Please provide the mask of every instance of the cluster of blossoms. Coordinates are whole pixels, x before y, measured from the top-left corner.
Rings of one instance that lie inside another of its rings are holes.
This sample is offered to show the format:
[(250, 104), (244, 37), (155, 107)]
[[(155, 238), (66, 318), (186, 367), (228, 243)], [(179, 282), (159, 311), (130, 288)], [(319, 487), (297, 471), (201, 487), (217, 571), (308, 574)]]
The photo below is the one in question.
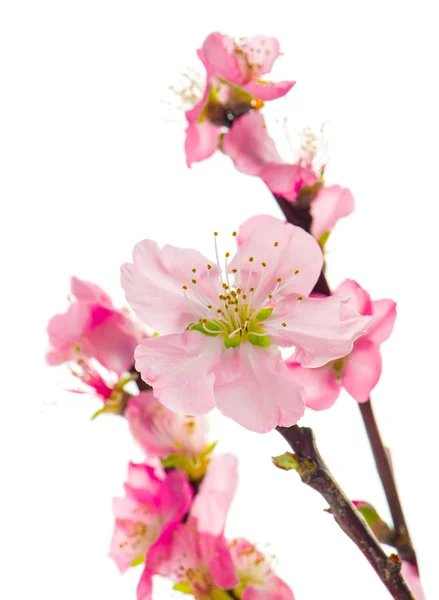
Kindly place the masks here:
[(97, 286), (73, 277), (71, 286), (72, 300), (67, 313), (51, 318), (48, 328), (51, 347), (46, 358), (49, 365), (67, 364), (84, 385), (81, 391), (90, 393), (104, 402), (102, 412), (124, 414), (133, 437), (144, 452), (145, 463), (129, 463), (124, 498), (114, 498), (115, 527), (111, 545), (110, 555), (122, 573), (132, 567), (143, 566), (137, 593), (138, 600), (152, 599), (153, 575), (160, 575), (172, 580), (174, 589), (191, 595), (198, 600), (254, 599), (295, 600), (291, 589), (275, 575), (269, 560), (253, 544), (242, 538), (228, 540), (224, 534), (227, 514), (238, 484), (237, 458), (230, 454), (211, 456), (216, 444), (208, 444), (207, 418), (185, 415), (171, 411), (158, 401), (151, 390), (138, 390), (134, 395), (127, 391), (127, 383), (136, 379), (133, 373), (134, 349), (142, 338), (147, 339), (141, 328), (129, 314), (114, 308), (108, 296)]
[[(227, 540), (224, 534), (226, 516), (237, 486), (237, 464), (233, 455), (211, 456), (215, 445), (208, 443), (205, 417), (214, 407), (249, 430), (260, 433), (297, 424), (307, 407), (318, 410), (332, 407), (343, 386), (358, 403), (366, 403), (381, 374), (380, 344), (391, 335), (396, 315), (396, 303), (387, 299), (374, 301), (357, 282), (347, 279), (332, 294), (320, 294), (317, 285), (323, 271), (325, 244), (338, 219), (352, 213), (355, 204), (350, 190), (325, 183), (325, 165), (318, 165), (316, 137), (305, 135), (297, 162), (285, 163), (269, 135), (261, 110), (266, 102), (286, 95), (295, 82), (272, 83), (261, 78), (270, 72), (280, 52), (277, 39), (261, 36), (239, 41), (215, 32), (207, 37), (198, 55), (206, 70), (205, 88), (198, 97), (192, 85), (181, 94), (195, 103), (188, 111), (185, 148), (188, 166), (211, 156), (217, 150), (230, 157), (238, 171), (260, 178), (276, 198), (288, 205), (284, 212), (309, 216), (299, 226), (268, 215), (254, 216), (225, 236), (213, 233), (214, 261), (193, 250), (159, 245), (147, 238), (134, 247), (132, 262), (122, 266), (121, 278), (126, 297), (136, 317), (115, 309), (107, 295), (95, 285), (72, 278), (72, 293), (76, 299), (66, 314), (53, 317), (48, 328), (51, 349), (46, 357), (50, 365), (69, 364), (73, 373), (104, 402), (101, 412), (124, 414), (133, 436), (145, 453), (145, 464), (130, 463), (124, 498), (114, 499), (115, 526), (110, 555), (122, 572), (138, 564), (144, 565), (138, 588), (138, 600), (151, 599), (154, 575), (169, 577), (175, 589), (200, 599), (293, 600), (291, 589), (275, 575), (267, 558), (245, 539)], [(423, 598), (416, 566), (404, 562), (403, 569), (418, 599)], [(126, 385), (140, 375), (137, 394), (131, 395)], [(146, 336), (146, 328), (156, 331), (159, 335)]]

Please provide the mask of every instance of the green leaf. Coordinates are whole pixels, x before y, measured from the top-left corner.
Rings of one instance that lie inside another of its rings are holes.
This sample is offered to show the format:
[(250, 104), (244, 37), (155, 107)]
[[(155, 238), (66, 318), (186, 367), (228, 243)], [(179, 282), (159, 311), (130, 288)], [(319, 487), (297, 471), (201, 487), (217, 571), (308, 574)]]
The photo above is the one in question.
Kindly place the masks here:
[(91, 416), (90, 420), (94, 420), (95, 419), (100, 415), (105, 413), (108, 412), (105, 405), (103, 407), (99, 409)]
[(190, 583), (188, 582), (182, 582), (174, 585), (173, 588), (174, 590), (179, 591), (185, 594), (192, 594), (192, 588)]
[(215, 337), (217, 336), (220, 331), (220, 327), (216, 324), (212, 322), (209, 321), (204, 323), (205, 327), (214, 332), (205, 331), (207, 330), (203, 327), (203, 323), (201, 322), (197, 324), (191, 324), (186, 328), (189, 330), (195, 330), (200, 332), (208, 336)]
[(205, 457), (209, 455), (215, 448), (218, 442), (217, 440), (206, 447), (203, 451), (200, 456), (203, 457)]
[(283, 470), (289, 471), (290, 470), (298, 470), (299, 464), (296, 458), (293, 454), (289, 452), (285, 452), (284, 454), (274, 457), (272, 457), (272, 461), (274, 465)]

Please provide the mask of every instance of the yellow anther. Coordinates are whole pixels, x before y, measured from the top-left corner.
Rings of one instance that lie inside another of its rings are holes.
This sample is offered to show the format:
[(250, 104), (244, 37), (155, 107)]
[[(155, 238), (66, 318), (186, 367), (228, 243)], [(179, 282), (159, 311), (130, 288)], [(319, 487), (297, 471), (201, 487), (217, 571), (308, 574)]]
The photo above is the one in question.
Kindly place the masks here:
[(212, 265), (208, 264), (207, 267), (208, 270), (212, 269)]
[(271, 299), (272, 299), (273, 295), (272, 294), (268, 294), (268, 298)]
[(212, 309), (214, 307), (210, 304), (207, 305), (208, 309)]
[(236, 292), (237, 294), (241, 294), (242, 291), (241, 288), (237, 288)]
[(287, 323), (283, 322), (282, 325), (282, 327), (286, 327), (287, 325)]
[(233, 269), (232, 270), (233, 273), (237, 273), (237, 269), (235, 268)]
[(226, 258), (230, 257), (230, 253), (228, 252), (226, 252), (225, 255)]
[(303, 297), (302, 296), (298, 296), (297, 300), (299, 301), (303, 300)]
[(234, 310), (235, 313), (238, 313), (239, 311), (238, 307), (237, 309), (236, 307)]
[(247, 299), (247, 295), (245, 294), (244, 293), (242, 297), (245, 301)]
[(220, 308), (218, 308), (216, 312), (219, 314), (222, 313), (222, 309)]
[(279, 283), (283, 280), (281, 278), (277, 278), (276, 281), (278, 283)]
[(237, 236), (237, 232), (235, 230), (232, 234), (232, 236), (236, 237)]
[(296, 269), (294, 273), (295, 275), (299, 274), (300, 271), (298, 270), (300, 269)]
[(196, 268), (193, 268), (192, 271), (194, 273), (196, 273)]
[(264, 268), (265, 267), (267, 266), (266, 262), (262, 262), (261, 264)]
[(197, 283), (197, 280), (196, 279), (192, 279), (192, 283), (195, 284)]
[(249, 257), (248, 261), (249, 259), (249, 262), (253, 262), (254, 261), (254, 257), (250, 256), (252, 257)]
[(275, 243), (274, 241), (274, 246), (277, 247), (278, 247), (279, 243), (276, 241)]
[(225, 290), (229, 289), (229, 286), (225, 283), (223, 283), (222, 286)]
[(218, 232), (214, 232), (214, 236), (218, 236)]
[(254, 287), (250, 287), (250, 290), (248, 291), (253, 292), (255, 288)]
[(189, 288), (185, 285), (184, 285), (181, 287), (185, 290), (186, 290)]

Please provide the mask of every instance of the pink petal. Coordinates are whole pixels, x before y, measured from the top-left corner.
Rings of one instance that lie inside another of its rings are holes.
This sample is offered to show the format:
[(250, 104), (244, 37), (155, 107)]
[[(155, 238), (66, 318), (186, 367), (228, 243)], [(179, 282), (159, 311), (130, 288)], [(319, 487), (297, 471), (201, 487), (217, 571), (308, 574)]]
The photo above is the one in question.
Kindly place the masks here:
[(185, 149), (187, 166), (190, 167), (194, 162), (198, 162), (208, 158), (214, 154), (217, 149), (219, 136), (221, 132), (221, 127), (214, 125), (207, 121), (200, 123), (190, 123), (186, 129)]
[(318, 240), (324, 234), (331, 231), (339, 219), (352, 213), (354, 209), (354, 199), (351, 192), (348, 188), (343, 188), (337, 185), (327, 187), (323, 187), (314, 199), (311, 204), (310, 212), (312, 216), (311, 234)]
[(104, 305), (110, 308), (112, 307), (112, 303), (110, 297), (97, 285), (73, 276), (71, 279), (71, 293), (79, 300), (92, 303)]
[(378, 345), (388, 339), (393, 329), (396, 316), (396, 303), (389, 299), (383, 299), (372, 302), (372, 321), (367, 334), (367, 339), (368, 339)]
[(196, 520), (196, 526), (199, 531), (211, 534), (217, 536), (223, 533), (228, 510), (236, 492), (238, 479), (237, 466), (237, 459), (232, 453), (220, 456), (215, 456), (210, 462), (207, 473), (202, 482), (199, 491), (194, 500), (191, 510), (191, 517)]
[(343, 385), (351, 396), (360, 403), (366, 402), (369, 398), (370, 392), (378, 382), (381, 374), (382, 366), (382, 361), (379, 346), (374, 344), (368, 339), (360, 339), (355, 345), (353, 350), (345, 362), (342, 377)]
[[(314, 238), (302, 229), (271, 216), (258, 216), (250, 219), (240, 226), (239, 230), (240, 262), (240, 272), (245, 282), (251, 267), (252, 275), (251, 285), (257, 288), (264, 269), (262, 262), (267, 264), (264, 284), (259, 289), (258, 298), (267, 298), (267, 294), (273, 291), (279, 277), (284, 283), (291, 282), (281, 289), (278, 298), (293, 293), (308, 295), (314, 286), (320, 274), (323, 263), (323, 259), (320, 247)], [(239, 260), (235, 257), (230, 265), (230, 269), (239, 268)], [(249, 264), (248, 257), (253, 257), (254, 261)], [(295, 275), (296, 270), (300, 272)]]
[(297, 197), (300, 188), (304, 185), (313, 185), (317, 180), (315, 173), (307, 167), (303, 167), (298, 164), (269, 164), (262, 169), (259, 174), (270, 190), (274, 194), (281, 196), (287, 200), (294, 201)]
[(160, 575), (164, 577), (169, 577), (173, 582), (185, 581), (185, 575), (189, 569), (195, 572), (200, 568), (201, 558), (197, 543), (199, 535), (193, 527), (187, 524), (180, 523), (173, 528), (168, 529), (165, 534), (161, 537), (148, 554), (146, 566), (152, 573)]
[(425, 600), (426, 597), (422, 588), (421, 582), (418, 569), (413, 565), (406, 561), (401, 561), (401, 573), (405, 580), (410, 590), (414, 596), (416, 600)]
[(320, 367), (331, 361), (345, 356), (351, 352), (355, 340), (364, 334), (370, 321), (370, 317), (351, 317), (342, 320), (342, 299), (336, 296), (332, 296), (328, 298), (303, 298), (300, 302), (296, 296), (291, 296), (278, 304), (272, 314), (264, 323), (264, 328), (273, 343), (285, 347), (296, 346), (296, 351), (293, 360), (307, 367)]
[(203, 558), (203, 562), (206, 564), (214, 582), (218, 586), (223, 589), (232, 589), (239, 585), (239, 580), (236, 573), (231, 554), (226, 541), (222, 535), (218, 536), (214, 536), (209, 534), (198, 534), (200, 539), (200, 544), (201, 554)]
[(49, 353), (47, 357), (49, 364), (54, 365), (59, 364), (69, 359), (72, 352), (71, 345), (77, 343), (82, 334), (88, 331), (91, 318), (89, 305), (81, 302), (77, 302), (70, 305), (66, 313), (57, 315), (51, 318), (48, 324), (47, 330), (50, 344), (54, 351)]
[(267, 132), (263, 115), (257, 111), (252, 111), (242, 116), (235, 121), (229, 133), (225, 136), (222, 148), (224, 152), (231, 158), (238, 171), (251, 175), (259, 175), (263, 167), (268, 163), (283, 163), (276, 149), (274, 142)]
[(152, 600), (152, 577), (153, 573), (148, 569), (145, 568), (139, 581), (136, 594), (137, 596), (137, 600)]
[(279, 350), (274, 347), (264, 348), (256, 347), (247, 342), (243, 342), (237, 349), (230, 348), (224, 354), (221, 362), (216, 369), (215, 394), (218, 409), (224, 414), (248, 429), (260, 433), (268, 432), (278, 425), (289, 426), (295, 424), (302, 417), (304, 410), (304, 403), (300, 393), (300, 389), (286, 367)]
[[(207, 313), (207, 308), (192, 294), (190, 300), (186, 300), (183, 285), (191, 286), (191, 281), (194, 276), (192, 269), (197, 268), (197, 287), (207, 299), (214, 295), (207, 281), (207, 265), (210, 261), (197, 251), (189, 249), (182, 249), (171, 246), (164, 246), (161, 250), (153, 240), (145, 240), (136, 244), (133, 253), (133, 263), (125, 263), (121, 269), (121, 281), (128, 301), (139, 318), (146, 324), (163, 334), (181, 332), (185, 330), (190, 323), (197, 322), (202, 314)], [(218, 272), (216, 266), (210, 271), (214, 282)]]
[(276, 38), (263, 35), (257, 35), (247, 40), (239, 46), (246, 55), (247, 62), (251, 65), (253, 74), (255, 78), (259, 78), (262, 75), (270, 72), (271, 71), (275, 61), (280, 54), (280, 48), (278, 40)]
[(263, 101), (268, 101), (277, 99), (286, 95), (295, 84), (295, 81), (283, 81), (275, 83), (263, 80), (265, 81), (252, 81), (242, 86), (248, 93)]
[(212, 371), (219, 362), (223, 348), (222, 340), (204, 335), (196, 331), (186, 331), (180, 334), (161, 336), (142, 340), (135, 353), (137, 371), (141, 372), (143, 379), (154, 387), (153, 393), (165, 406), (180, 413), (193, 415), (206, 414), (215, 406), (213, 391), (213, 386), (215, 378)]
[(269, 579), (266, 584), (258, 585), (250, 585), (246, 587), (242, 595), (242, 600), (294, 600), (294, 595), (292, 591), (286, 583), (278, 577), (273, 574)]
[(339, 395), (341, 386), (336, 379), (336, 373), (333, 368), (329, 365), (318, 368), (308, 368), (302, 367), (299, 363), (286, 361), (287, 366), (292, 374), (297, 384), (303, 388), (303, 396), (307, 407), (317, 410), (323, 410), (331, 407), (337, 399)]
[(203, 43), (202, 50), (203, 61), (209, 72), (214, 73), (218, 76), (232, 83), (241, 83), (243, 79), (242, 71), (236, 51), (236, 46), (232, 38), (217, 32), (209, 35)]
[[(372, 302), (369, 294), (355, 281), (350, 279), (346, 279), (334, 290), (333, 295), (342, 296), (347, 296), (349, 299), (348, 306), (353, 308), (357, 312), (363, 315), (372, 315)], [(372, 324), (372, 322), (367, 330), (370, 331)]]

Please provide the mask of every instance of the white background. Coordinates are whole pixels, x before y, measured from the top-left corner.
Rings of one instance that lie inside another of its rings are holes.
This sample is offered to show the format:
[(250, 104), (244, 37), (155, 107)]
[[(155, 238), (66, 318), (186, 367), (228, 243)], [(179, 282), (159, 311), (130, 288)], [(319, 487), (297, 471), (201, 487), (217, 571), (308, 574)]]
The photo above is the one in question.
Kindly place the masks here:
[[(94, 401), (62, 391), (70, 382), (44, 365), (45, 325), (50, 316), (65, 309), (70, 274), (100, 283), (122, 304), (118, 270), (137, 241), (149, 236), (163, 243), (196, 247), (211, 256), (211, 231), (230, 232), (253, 213), (279, 213), (262, 182), (235, 172), (229, 159), (218, 155), (188, 171), (183, 158), (183, 113), (166, 110), (162, 100), (170, 97), (167, 88), (187, 66), (200, 68), (194, 52), (208, 33), (216, 30), (239, 37), (262, 33), (279, 37), (284, 54), (274, 74), (299, 81), (286, 100), (277, 101), (269, 127), (279, 141), (285, 138), (275, 120), (289, 113), (291, 134), (308, 125), (329, 121), (330, 159), (327, 181), (351, 187), (358, 205), (355, 214), (338, 225), (328, 245), (329, 281), (334, 287), (346, 277), (354, 278), (376, 298), (389, 297), (398, 301), (398, 317), (393, 337), (384, 345), (384, 374), (373, 396), (384, 439), (391, 447), (402, 497), (420, 560), (428, 599), (439, 597), (437, 574), (437, 340), (438, 336), (437, 185), (438, 148), (437, 37), (434, 2), (371, 1), (367, 2), (279, 1), (168, 2), (75, 0), (37, 1), (3, 0), (0, 6), (0, 118), (2, 230), (1, 238), (1, 368), (1, 569), (0, 596), (12, 600), (134, 599), (139, 569), (122, 578), (106, 555), (112, 530), (111, 498), (120, 492), (129, 458), (141, 458), (132, 444), (124, 420), (108, 417), (90, 423)], [(240, 458), (241, 485), (231, 512), (227, 533), (269, 545), (282, 576), (292, 587), (298, 600), (385, 600), (389, 596), (365, 560), (324, 511), (323, 499), (301, 484), (296, 474), (277, 471), (269, 459), (287, 448), (278, 434), (255, 435), (216, 414), (212, 417), (212, 437), (220, 439), (219, 450), (236, 452)], [(350, 497), (371, 500), (386, 518), (386, 508), (355, 402), (343, 394), (331, 412), (308, 414), (304, 421), (314, 426), (323, 455)], [(167, 585), (157, 586), (157, 598), (171, 597)]]

